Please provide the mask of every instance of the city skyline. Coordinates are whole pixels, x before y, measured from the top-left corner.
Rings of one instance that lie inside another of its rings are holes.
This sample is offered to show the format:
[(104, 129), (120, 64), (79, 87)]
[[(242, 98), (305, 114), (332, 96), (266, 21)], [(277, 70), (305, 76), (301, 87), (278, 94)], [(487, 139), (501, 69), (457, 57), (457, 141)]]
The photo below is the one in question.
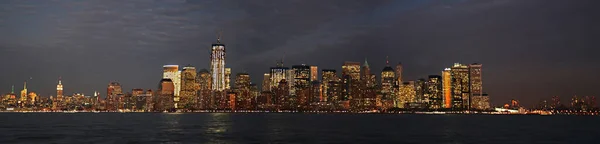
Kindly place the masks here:
[[(97, 91), (103, 96), (107, 83), (118, 80), (126, 92), (134, 88), (156, 89), (162, 73), (160, 66), (170, 64), (185, 66), (191, 63), (197, 70), (209, 68), (209, 48), (218, 30), (223, 29), (223, 42), (227, 44), (227, 67), (232, 69), (232, 77), (243, 70), (250, 74), (253, 83), (261, 85), (264, 73), (284, 56), (287, 67), (298, 64), (317, 65), (319, 69), (336, 69), (339, 75), (343, 61), (361, 62), (368, 58), (371, 71), (380, 79), (380, 70), (384, 68), (385, 56), (389, 56), (392, 67), (398, 62), (402, 62), (404, 67), (403, 81), (426, 78), (430, 75), (441, 75), (440, 71), (456, 62), (467, 64), (482, 63), (486, 65), (483, 71), (485, 92), (491, 95), (493, 104), (500, 104), (515, 98), (528, 107), (541, 100), (556, 96), (568, 98), (574, 95), (583, 96), (599, 96), (595, 90), (597, 75), (593, 73), (600, 69), (594, 62), (600, 60), (591, 55), (597, 46), (592, 39), (593, 30), (587, 29), (597, 22), (591, 14), (583, 13), (576, 9), (590, 7), (589, 1), (562, 3), (554, 1), (509, 1), (421, 2), (381, 1), (377, 2), (345, 1), (327, 1), (328, 5), (335, 5), (339, 8), (318, 7), (319, 2), (309, 1), (295, 9), (308, 12), (306, 17), (286, 9), (292, 6), (281, 1), (269, 6), (258, 2), (244, 6), (243, 2), (223, 2), (201, 1), (183, 3), (173, 2), (167, 7), (141, 2), (122, 2), (84, 1), (73, 4), (54, 3), (43, 6), (31, 1), (2, 1), (1, 9), (7, 13), (0, 13), (0, 30), (7, 32), (0, 35), (2, 65), (6, 67), (0, 82), (0, 92), (9, 93), (13, 84), (18, 92), (23, 81), (27, 81), (28, 91), (36, 91), (42, 96), (55, 95), (58, 76), (62, 78), (65, 94), (82, 93), (90, 95)], [(56, 10), (75, 6), (85, 8), (86, 12), (72, 9)], [(139, 5), (130, 11), (122, 11), (128, 4)], [(214, 9), (206, 5), (217, 5), (224, 9)], [(227, 11), (238, 7), (240, 11)], [(534, 9), (526, 13), (516, 12)], [(172, 24), (161, 28), (160, 24)], [(564, 15), (553, 15), (556, 13), (568, 13)], [(274, 24), (262, 22), (271, 20)], [(41, 25), (40, 20), (48, 20)], [(502, 11), (507, 8), (514, 11)], [(254, 16), (258, 19), (247, 19)], [(542, 2), (544, 7), (538, 7)], [(287, 19), (295, 16), (299, 18)]]

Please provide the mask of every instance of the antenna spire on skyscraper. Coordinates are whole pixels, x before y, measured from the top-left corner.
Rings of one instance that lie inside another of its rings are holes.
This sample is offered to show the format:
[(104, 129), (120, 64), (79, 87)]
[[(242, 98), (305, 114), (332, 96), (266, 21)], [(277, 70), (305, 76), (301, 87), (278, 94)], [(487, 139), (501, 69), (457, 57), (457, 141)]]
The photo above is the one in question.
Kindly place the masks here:
[(220, 43), (220, 39), (222, 38), (222, 30), (219, 30), (218, 34), (217, 35), (217, 43)]
[(386, 65), (389, 66), (389, 58), (390, 57), (386, 56)]

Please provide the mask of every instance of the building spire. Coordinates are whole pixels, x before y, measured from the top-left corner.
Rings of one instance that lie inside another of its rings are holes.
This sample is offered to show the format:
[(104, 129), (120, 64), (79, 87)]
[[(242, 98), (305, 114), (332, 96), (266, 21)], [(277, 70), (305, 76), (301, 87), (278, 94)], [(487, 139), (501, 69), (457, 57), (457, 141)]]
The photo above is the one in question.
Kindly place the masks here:
[(11, 89), (11, 93), (14, 94), (14, 85), (12, 85)]
[(386, 56), (386, 66), (389, 66), (389, 58), (390, 57)]
[(222, 30), (219, 30), (218, 34), (217, 35), (217, 43), (220, 44), (220, 42), (222, 35)]
[(363, 66), (368, 67), (369, 67), (369, 65), (366, 57), (365, 56), (365, 61)]
[(24, 83), (24, 89), (28, 89), (26, 87), (27, 85), (26, 80)]
[(61, 79), (63, 78), (60, 76), (59, 75), (58, 84), (61, 85), (62, 85)]

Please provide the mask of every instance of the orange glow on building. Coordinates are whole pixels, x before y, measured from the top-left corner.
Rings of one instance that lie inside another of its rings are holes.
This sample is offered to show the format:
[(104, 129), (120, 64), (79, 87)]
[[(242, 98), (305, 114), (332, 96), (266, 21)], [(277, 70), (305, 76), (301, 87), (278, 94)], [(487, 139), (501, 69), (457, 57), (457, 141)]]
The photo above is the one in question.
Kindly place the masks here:
[(444, 107), (447, 108), (451, 108), (452, 106), (452, 101), (451, 84), (451, 78), (450, 69), (448, 68), (442, 72), (442, 76), (444, 100)]

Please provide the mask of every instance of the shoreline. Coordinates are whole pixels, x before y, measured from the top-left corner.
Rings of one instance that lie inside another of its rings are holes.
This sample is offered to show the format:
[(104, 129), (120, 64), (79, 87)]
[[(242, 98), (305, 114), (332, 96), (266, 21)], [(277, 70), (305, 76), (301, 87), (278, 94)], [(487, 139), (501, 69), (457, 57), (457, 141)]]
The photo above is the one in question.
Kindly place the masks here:
[(176, 114), (187, 114), (210, 113), (237, 113), (242, 114), (261, 113), (270, 114), (268, 113), (281, 114), (389, 114), (412, 115), (535, 115), (546, 116), (557, 115), (580, 116), (600, 116), (600, 112), (592, 112), (570, 113), (553, 113), (549, 114), (545, 113), (518, 113), (496, 112), (433, 112), (406, 111), (394, 112), (360, 112), (338, 111), (240, 111), (218, 110), (213, 110), (209, 111), (200, 111), (178, 112), (146, 112), (138, 111), (140, 112), (130, 111), (0, 111), (0, 113), (62, 113), (66, 114), (79, 113), (153, 113)]

